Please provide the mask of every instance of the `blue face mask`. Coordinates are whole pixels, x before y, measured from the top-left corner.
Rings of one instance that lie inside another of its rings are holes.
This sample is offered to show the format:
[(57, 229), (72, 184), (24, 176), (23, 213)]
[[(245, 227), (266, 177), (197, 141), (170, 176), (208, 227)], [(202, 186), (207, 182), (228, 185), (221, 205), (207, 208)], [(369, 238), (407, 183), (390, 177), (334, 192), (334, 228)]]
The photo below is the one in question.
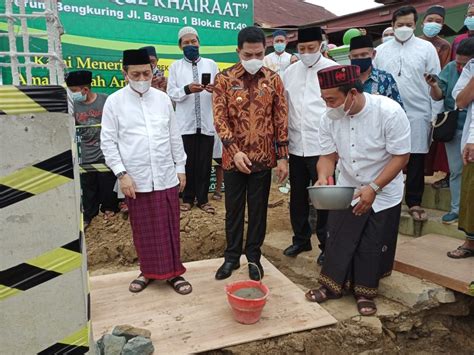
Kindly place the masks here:
[(191, 46), (187, 46), (183, 47), (183, 53), (185, 57), (186, 58), (191, 61), (196, 61), (199, 57), (199, 47), (197, 46), (189, 45)]
[(280, 53), (284, 52), (286, 48), (286, 44), (284, 43), (275, 43), (274, 46), (275, 51), (279, 53)]
[(74, 102), (84, 102), (86, 100), (87, 96), (82, 94), (81, 91), (77, 92), (72, 92), (71, 90), (71, 97)]
[(367, 71), (370, 68), (372, 64), (372, 58), (368, 57), (370, 58), (363, 58), (355, 59), (351, 59), (351, 65), (355, 65), (360, 67), (361, 74)]
[(442, 28), (442, 25), (434, 22), (430, 22), (423, 24), (423, 31), (424, 35), (430, 38), (437, 36), (440, 32)]
[(467, 30), (474, 31), (474, 16), (469, 16), (468, 18), (467, 16), (464, 22), (464, 25), (469, 29)]

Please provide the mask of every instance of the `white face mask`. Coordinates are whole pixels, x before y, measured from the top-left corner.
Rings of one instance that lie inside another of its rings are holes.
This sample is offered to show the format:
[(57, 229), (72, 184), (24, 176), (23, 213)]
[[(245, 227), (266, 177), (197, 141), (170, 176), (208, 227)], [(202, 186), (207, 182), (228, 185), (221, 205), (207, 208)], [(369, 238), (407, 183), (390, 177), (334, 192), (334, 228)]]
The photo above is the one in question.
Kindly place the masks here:
[(251, 59), (251, 60), (244, 61), (246, 60), (241, 60), (241, 62), (245, 70), (252, 75), (256, 74), (263, 66), (263, 60), (257, 59)]
[(410, 39), (413, 35), (414, 31), (414, 29), (407, 26), (403, 26), (403, 27), (396, 28), (394, 31), (395, 36), (399, 41), (403, 43)]
[(314, 53), (310, 53), (300, 54), (300, 58), (304, 65), (308, 67), (312, 66), (313, 65), (317, 62), (318, 62), (321, 56), (321, 52), (317, 51), (319, 52)]
[(71, 97), (74, 102), (82, 102), (86, 101), (87, 97), (87, 95), (83, 95), (81, 91), (77, 92), (74, 92), (70, 91)]
[(129, 83), (129, 84), (132, 89), (141, 94), (143, 94), (147, 92), (150, 89), (151, 85), (151, 80), (145, 81), (136, 81), (128, 79)]
[(394, 36), (385, 36), (387, 37), (383, 37), (382, 40), (383, 43), (387, 42), (394, 39)]
[(345, 100), (344, 103), (339, 106), (335, 108), (326, 107), (326, 113), (327, 117), (333, 120), (336, 120), (345, 118), (349, 113), (353, 106), (355, 102), (355, 100), (354, 99), (352, 103), (346, 112), (346, 110), (344, 110), (349, 95), (347, 95)]

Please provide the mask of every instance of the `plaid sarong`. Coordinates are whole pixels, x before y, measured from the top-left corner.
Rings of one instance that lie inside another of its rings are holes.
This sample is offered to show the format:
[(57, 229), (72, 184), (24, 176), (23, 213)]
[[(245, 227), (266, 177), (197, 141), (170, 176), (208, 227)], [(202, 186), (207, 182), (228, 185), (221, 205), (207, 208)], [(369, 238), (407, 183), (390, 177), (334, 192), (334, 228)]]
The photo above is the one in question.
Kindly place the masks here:
[(170, 279), (183, 274), (186, 270), (181, 261), (180, 256), (180, 217), (178, 187), (167, 189), (167, 190), (136, 194), (136, 199), (127, 198), (130, 220), (132, 228), (134, 244), (137, 252), (141, 271), (146, 278), (161, 280)]

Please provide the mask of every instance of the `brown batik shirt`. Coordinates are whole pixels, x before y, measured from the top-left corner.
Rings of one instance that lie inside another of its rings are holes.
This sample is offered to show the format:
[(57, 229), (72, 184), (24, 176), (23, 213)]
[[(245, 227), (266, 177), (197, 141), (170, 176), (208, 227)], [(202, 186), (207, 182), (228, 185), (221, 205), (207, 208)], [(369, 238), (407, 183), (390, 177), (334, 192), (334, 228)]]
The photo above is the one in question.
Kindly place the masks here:
[(421, 38), (433, 44), (437, 51), (440, 62), (441, 68), (442, 69), (450, 62), (451, 54), (451, 44), (446, 40), (438, 36), (437, 36), (430, 38), (424, 35), (423, 35), (419, 38)]
[(241, 151), (247, 155), (252, 164), (250, 168), (253, 173), (275, 167), (277, 158), (288, 156), (288, 107), (284, 91), (284, 87), (279, 75), (265, 67), (254, 75), (250, 75), (239, 63), (217, 75), (215, 79), (215, 87), (213, 93), (213, 111), (216, 130), (224, 145), (222, 160), (222, 166), (224, 170), (236, 170), (233, 158), (235, 154)]

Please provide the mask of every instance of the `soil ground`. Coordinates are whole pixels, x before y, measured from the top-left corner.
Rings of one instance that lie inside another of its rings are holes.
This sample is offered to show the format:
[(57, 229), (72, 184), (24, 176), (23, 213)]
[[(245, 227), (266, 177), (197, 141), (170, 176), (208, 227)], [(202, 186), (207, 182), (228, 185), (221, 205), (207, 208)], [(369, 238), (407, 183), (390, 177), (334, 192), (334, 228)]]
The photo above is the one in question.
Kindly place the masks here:
[[(407, 309), (395, 312), (391, 315), (382, 315), (365, 320), (358, 317), (348, 318), (330, 327), (292, 334), (210, 352), (209, 354), (317, 354), (362, 353), (370, 354), (383, 353), (440, 353), (473, 354), (474, 338), (471, 333), (474, 328), (474, 299), (457, 294), (458, 302), (424, 309)], [(86, 235), (89, 270), (94, 275), (137, 269), (137, 257), (133, 244), (129, 222), (119, 214), (108, 221), (104, 221), (101, 215), (95, 218), (87, 230)], [(225, 246), (225, 235), (224, 231), (225, 215), (224, 201), (210, 201), (216, 209), (216, 215), (210, 215), (196, 208), (181, 215), (181, 246), (183, 262), (222, 257)], [(292, 235), (288, 209), (289, 195), (280, 193), (277, 186), (272, 186), (267, 226), (267, 238), (288, 238), (288, 246)], [(298, 273), (286, 265), (285, 258), (265, 254), (287, 277), (304, 289), (314, 287), (314, 280), (308, 277), (304, 268)], [(388, 300), (378, 301), (390, 303), (392, 308), (404, 309), (404, 307)]]

